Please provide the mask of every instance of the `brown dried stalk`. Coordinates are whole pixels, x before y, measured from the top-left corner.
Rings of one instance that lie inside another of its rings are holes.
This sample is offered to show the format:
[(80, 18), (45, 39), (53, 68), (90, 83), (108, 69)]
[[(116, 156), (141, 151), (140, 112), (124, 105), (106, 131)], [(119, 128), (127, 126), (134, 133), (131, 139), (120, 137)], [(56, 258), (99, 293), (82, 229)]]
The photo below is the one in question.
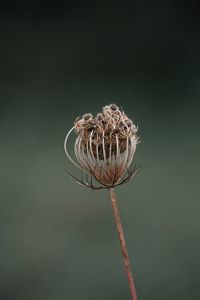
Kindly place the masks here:
[(133, 278), (131, 270), (131, 267), (126, 246), (123, 230), (121, 220), (119, 209), (117, 204), (116, 195), (113, 187), (110, 190), (111, 200), (114, 216), (115, 221), (117, 229), (117, 231), (120, 243), (123, 259), (124, 263), (125, 271), (127, 275), (129, 287), (130, 288), (131, 298), (132, 300), (136, 300), (138, 299), (137, 296)]

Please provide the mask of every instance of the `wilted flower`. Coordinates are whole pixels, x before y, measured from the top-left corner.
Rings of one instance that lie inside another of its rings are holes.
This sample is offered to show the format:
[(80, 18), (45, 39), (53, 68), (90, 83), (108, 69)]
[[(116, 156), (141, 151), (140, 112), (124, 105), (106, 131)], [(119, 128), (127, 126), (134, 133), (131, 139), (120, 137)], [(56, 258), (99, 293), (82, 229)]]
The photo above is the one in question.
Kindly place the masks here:
[[(139, 170), (135, 168), (130, 168), (134, 155), (138, 141), (137, 132), (137, 128), (131, 119), (129, 119), (125, 113), (115, 104), (111, 104), (103, 107), (102, 113), (99, 113), (95, 116), (89, 113), (77, 118), (75, 121), (74, 126), (67, 134), (64, 145), (65, 151), (69, 159), (86, 174), (90, 174), (91, 178), (89, 183), (88, 178), (85, 182), (76, 178), (76, 181), (89, 187), (94, 188), (110, 188), (126, 182)], [(72, 159), (67, 150), (67, 143), (69, 135), (74, 129), (78, 136), (76, 139), (74, 150), (77, 161), (77, 163)], [(93, 186), (92, 177), (93, 177), (102, 185), (99, 187)]]
[[(132, 300), (137, 300), (137, 296), (130, 264), (121, 222), (120, 214), (117, 203), (114, 187), (127, 182), (134, 176), (139, 169), (134, 166), (131, 167), (133, 161), (134, 155), (138, 141), (137, 132), (137, 128), (131, 119), (115, 104), (111, 104), (103, 107), (102, 112), (94, 116), (90, 112), (80, 117), (76, 118), (74, 125), (70, 130), (65, 138), (64, 147), (66, 154), (73, 164), (81, 170), (81, 179), (78, 179), (70, 174), (78, 183), (93, 189), (98, 189), (107, 188), (110, 192), (112, 206), (123, 257), (125, 269), (126, 272)], [(68, 139), (73, 130), (78, 135), (75, 142), (74, 151), (77, 161), (76, 163), (69, 154), (67, 148)], [(93, 178), (101, 185), (99, 186), (93, 186)]]

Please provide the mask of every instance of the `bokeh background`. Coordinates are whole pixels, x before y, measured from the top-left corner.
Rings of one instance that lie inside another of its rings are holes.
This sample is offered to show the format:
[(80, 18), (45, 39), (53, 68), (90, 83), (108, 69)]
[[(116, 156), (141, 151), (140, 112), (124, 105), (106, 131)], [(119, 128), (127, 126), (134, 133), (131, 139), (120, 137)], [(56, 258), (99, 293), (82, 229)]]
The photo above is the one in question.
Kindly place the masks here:
[[(76, 174), (76, 170), (66, 158), (63, 149), (63, 141), (75, 118), (86, 112), (98, 113), (103, 105), (114, 103), (122, 106), (125, 111), (139, 126), (139, 133), (142, 143), (138, 146), (135, 160), (138, 165), (143, 165), (143, 169), (132, 182), (117, 189), (117, 194), (139, 300), (174, 300), (199, 299), (199, 257), (200, 249), (199, 230), (200, 226), (199, 215), (199, 164), (200, 160), (199, 123), (199, 65), (199, 21), (198, 8), (194, 1), (128, 1), (124, 3), (71, 2), (53, 1), (8, 2), (1, 6), (0, 19), (0, 51), (1, 55), (0, 80), (0, 233), (0, 300), (107, 300), (130, 299), (109, 198), (107, 191), (93, 192), (77, 185), (67, 176), (65, 169)], [(68, 148), (73, 149), (73, 137)]]

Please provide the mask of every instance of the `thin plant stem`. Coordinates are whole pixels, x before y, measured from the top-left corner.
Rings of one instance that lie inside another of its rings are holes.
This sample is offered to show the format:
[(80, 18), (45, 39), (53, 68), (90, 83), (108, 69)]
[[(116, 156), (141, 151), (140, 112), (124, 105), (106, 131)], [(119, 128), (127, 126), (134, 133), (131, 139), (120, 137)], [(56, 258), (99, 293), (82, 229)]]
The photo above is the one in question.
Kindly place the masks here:
[(119, 209), (117, 204), (116, 195), (114, 189), (115, 188), (110, 188), (111, 201), (116, 225), (119, 239), (122, 253), (125, 269), (127, 275), (129, 287), (130, 289), (131, 299), (134, 300), (138, 300), (134, 283), (133, 277), (132, 275), (130, 262), (128, 256), (128, 252), (126, 246), (123, 230), (121, 221)]

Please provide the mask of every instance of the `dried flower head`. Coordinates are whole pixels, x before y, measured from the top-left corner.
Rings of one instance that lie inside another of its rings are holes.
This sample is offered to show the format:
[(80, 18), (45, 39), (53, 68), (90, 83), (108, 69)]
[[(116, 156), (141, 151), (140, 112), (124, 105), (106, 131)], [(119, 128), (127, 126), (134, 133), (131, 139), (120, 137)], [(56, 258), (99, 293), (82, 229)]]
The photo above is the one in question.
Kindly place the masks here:
[[(138, 141), (138, 138), (136, 134), (138, 129), (133, 122), (116, 104), (111, 104), (103, 107), (102, 112), (94, 116), (90, 112), (80, 117), (76, 118), (73, 128), (68, 133), (65, 139), (64, 148), (67, 156), (77, 167), (81, 169), (81, 181), (73, 176), (72, 176), (77, 182), (93, 189), (110, 188), (119, 185), (128, 181), (135, 175), (138, 170), (134, 167), (130, 168), (134, 155)], [(74, 149), (77, 163), (72, 159), (67, 150), (67, 145), (68, 137), (74, 129), (77, 136)], [(93, 177), (101, 185), (96, 188), (93, 184)], [(84, 173), (86, 177), (86, 183), (83, 178), (83, 177)]]

